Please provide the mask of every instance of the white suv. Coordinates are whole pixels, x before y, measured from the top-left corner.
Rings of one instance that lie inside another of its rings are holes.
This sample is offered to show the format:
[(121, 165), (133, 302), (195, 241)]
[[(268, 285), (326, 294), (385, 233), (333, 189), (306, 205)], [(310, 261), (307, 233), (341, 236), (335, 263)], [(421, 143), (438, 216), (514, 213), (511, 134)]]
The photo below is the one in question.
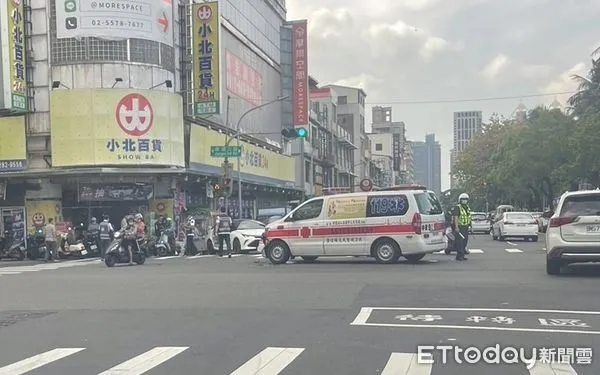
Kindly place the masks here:
[(555, 211), (551, 216), (546, 233), (546, 244), (547, 258), (546, 263), (547, 273), (551, 275), (560, 274), (561, 268), (571, 263), (592, 262), (600, 262), (600, 190), (589, 190), (585, 191), (577, 191), (564, 193), (561, 197)]

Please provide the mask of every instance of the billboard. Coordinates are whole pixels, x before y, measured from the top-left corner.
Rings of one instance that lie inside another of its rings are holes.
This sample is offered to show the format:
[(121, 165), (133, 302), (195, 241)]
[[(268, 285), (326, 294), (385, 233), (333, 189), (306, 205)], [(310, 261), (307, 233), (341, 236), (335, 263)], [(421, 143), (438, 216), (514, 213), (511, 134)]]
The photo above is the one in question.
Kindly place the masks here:
[[(229, 115), (231, 126), (235, 124), (245, 112), (257, 106), (274, 100), (282, 96), (282, 82), (281, 73), (224, 27), (221, 34), (221, 46), (223, 53), (223, 84), (224, 96), (228, 95), (232, 98), (229, 108)], [(282, 107), (281, 103), (273, 103), (253, 112), (244, 118), (241, 124), (242, 131), (252, 134), (258, 138), (265, 140), (279, 140), (281, 131)]]
[(112, 40), (120, 40), (133, 38), (157, 41), (173, 47), (174, 43), (173, 30), (173, 0), (112, 0), (108, 1), (92, 0), (55, 0), (56, 18), (56, 31), (58, 39), (88, 37), (93, 37)]
[[(245, 142), (241, 142), (242, 150), (242, 154), (241, 158), (236, 158), (229, 161), (234, 163), (234, 170), (237, 170), (237, 163), (241, 161), (240, 168), (243, 174), (257, 176), (255, 180), (259, 179), (277, 184), (292, 186), (295, 184), (295, 159)], [(222, 173), (222, 168), (223, 158), (212, 157), (210, 153), (211, 146), (219, 146), (225, 144), (225, 135), (216, 131), (208, 129), (202, 126), (192, 125), (190, 136), (190, 169), (198, 171)], [(246, 181), (249, 179), (243, 177)]]
[(16, 116), (14, 117), (0, 117), (0, 172), (10, 172), (23, 170), (27, 168), (27, 162), (25, 120), (25, 116)]
[(263, 90), (263, 77), (257, 70), (245, 63), (243, 59), (227, 49), (225, 50), (226, 72), (226, 85), (227, 91), (255, 106), (261, 105), (263, 102), (262, 88)]
[(194, 115), (198, 116), (205, 115), (220, 114), (221, 109), (220, 66), (220, 15), (218, 1), (192, 5), (192, 53), (193, 75), (194, 109)]
[(308, 75), (308, 68), (307, 45), (308, 41), (307, 36), (307, 20), (295, 22), (292, 26), (292, 69), (293, 91), (293, 124), (298, 127), (303, 126), (307, 126), (309, 122), (309, 98)]
[(2, 2), (7, 5), (0, 6), (0, 24), (2, 25), (0, 31), (2, 50), (3, 98), (3, 108), (18, 112), (26, 112), (28, 108), (26, 71), (25, 25), (23, 0), (8, 0)]
[(52, 167), (120, 165), (125, 166), (155, 165), (184, 167), (184, 137), (182, 103), (181, 96), (163, 91), (151, 90), (99, 89), (51, 90), (50, 103), (52, 159)]

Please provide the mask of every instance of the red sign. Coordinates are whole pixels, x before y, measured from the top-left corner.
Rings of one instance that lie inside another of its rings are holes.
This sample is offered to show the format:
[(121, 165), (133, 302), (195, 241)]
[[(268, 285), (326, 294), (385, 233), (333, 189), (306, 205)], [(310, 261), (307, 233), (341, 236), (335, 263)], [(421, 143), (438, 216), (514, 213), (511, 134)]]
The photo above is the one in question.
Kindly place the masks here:
[(309, 122), (309, 94), (308, 81), (307, 34), (307, 20), (292, 24), (292, 73), (294, 102), (293, 113), (293, 122), (294, 126), (307, 126)]
[(257, 71), (247, 65), (238, 57), (226, 49), (226, 69), (227, 73), (226, 78), (226, 84), (227, 90), (237, 96), (242, 98), (255, 106), (263, 104), (262, 97), (263, 78)]
[(151, 104), (147, 98), (140, 94), (129, 94), (122, 98), (117, 105), (116, 110), (116, 120), (121, 129), (130, 136), (139, 137), (147, 133), (151, 128), (153, 124), (153, 109)]
[(313, 99), (317, 99), (326, 98), (331, 99), (332, 96), (330, 88), (322, 88), (318, 89), (312, 90), (310, 92), (310, 98)]

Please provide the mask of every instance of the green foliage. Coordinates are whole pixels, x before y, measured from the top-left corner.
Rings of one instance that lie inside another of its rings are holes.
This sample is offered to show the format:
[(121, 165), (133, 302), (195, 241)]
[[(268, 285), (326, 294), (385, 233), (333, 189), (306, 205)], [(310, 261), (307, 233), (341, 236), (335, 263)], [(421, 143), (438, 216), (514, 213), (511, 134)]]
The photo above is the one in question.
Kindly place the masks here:
[(541, 209), (543, 204), (551, 205), (552, 199), (567, 190), (576, 190), (581, 181), (600, 187), (600, 111), (600, 58), (592, 60), (592, 66), (587, 77), (573, 76), (580, 84), (578, 92), (569, 99), (570, 111), (567, 115), (561, 111), (538, 107), (530, 112), (526, 121), (520, 124), (505, 120), (496, 115), (492, 116), (483, 133), (475, 137), (464, 152), (460, 154), (454, 166), (454, 177), (461, 181), (465, 191), (475, 199), (486, 199), (491, 209), (500, 204), (512, 204), (517, 206)]

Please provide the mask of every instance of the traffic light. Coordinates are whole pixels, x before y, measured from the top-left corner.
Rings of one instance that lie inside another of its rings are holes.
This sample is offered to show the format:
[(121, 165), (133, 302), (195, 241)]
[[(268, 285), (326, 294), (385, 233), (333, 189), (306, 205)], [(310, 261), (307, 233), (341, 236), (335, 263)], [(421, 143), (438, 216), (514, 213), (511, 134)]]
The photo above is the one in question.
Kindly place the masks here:
[(221, 184), (221, 190), (225, 196), (231, 196), (232, 192), (232, 179), (229, 177), (225, 177), (224, 179), (223, 177), (223, 182)]
[(284, 138), (288, 139), (303, 138), (307, 138), (308, 134), (308, 130), (302, 127), (298, 128), (286, 128), (282, 129), (281, 134), (282, 134)]

